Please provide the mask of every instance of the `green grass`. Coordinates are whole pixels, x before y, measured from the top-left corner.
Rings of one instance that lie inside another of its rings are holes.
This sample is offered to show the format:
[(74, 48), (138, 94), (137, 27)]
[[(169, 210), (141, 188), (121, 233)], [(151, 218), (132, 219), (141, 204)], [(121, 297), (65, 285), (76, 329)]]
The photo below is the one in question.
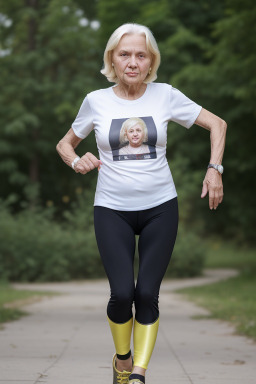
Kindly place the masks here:
[(251, 275), (242, 275), (225, 281), (224, 281), (201, 287), (188, 288), (177, 291), (183, 294), (198, 305), (202, 306), (210, 311), (211, 315), (205, 317), (221, 319), (232, 323), (235, 327), (238, 334), (244, 335), (252, 338), (256, 341), (256, 291), (255, 276)]
[(242, 271), (249, 272), (253, 271), (256, 275), (256, 248), (250, 248), (245, 246), (241, 247), (237, 246), (234, 242), (226, 242), (216, 239), (212, 239), (206, 242), (207, 250), (205, 268), (233, 268), (238, 269)]
[(230, 322), (235, 326), (237, 333), (244, 335), (256, 340), (256, 250), (248, 247), (240, 247), (233, 243), (216, 239), (206, 240), (207, 250), (205, 268), (231, 268), (238, 269), (242, 275), (224, 281), (201, 287), (188, 288), (177, 291), (185, 295), (197, 304), (209, 310), (210, 314), (208, 317), (224, 320)]
[(5, 322), (19, 319), (22, 316), (27, 315), (27, 312), (21, 309), (23, 305), (31, 303), (38, 300), (43, 297), (53, 295), (53, 292), (41, 292), (21, 290), (17, 290), (12, 287), (6, 283), (0, 282), (0, 324)]

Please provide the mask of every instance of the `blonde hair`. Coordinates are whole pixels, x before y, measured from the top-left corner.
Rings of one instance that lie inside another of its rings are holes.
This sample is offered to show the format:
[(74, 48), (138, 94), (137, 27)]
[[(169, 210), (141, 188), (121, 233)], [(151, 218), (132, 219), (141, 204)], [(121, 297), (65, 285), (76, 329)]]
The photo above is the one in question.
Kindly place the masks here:
[(155, 39), (150, 29), (145, 26), (138, 24), (132, 23), (128, 23), (122, 25), (113, 32), (108, 41), (105, 49), (104, 56), (104, 67), (100, 72), (111, 82), (119, 83), (117, 78), (115, 70), (112, 65), (112, 57), (113, 51), (117, 46), (122, 37), (126, 34), (130, 35), (135, 34), (142, 35), (144, 34), (146, 38), (146, 45), (148, 50), (152, 55), (152, 59), (151, 70), (144, 81), (144, 83), (149, 83), (153, 81), (157, 78), (157, 71), (159, 67), (161, 59), (159, 50)]
[(127, 130), (138, 124), (139, 125), (140, 125), (144, 132), (144, 137), (143, 142), (147, 142), (148, 138), (148, 132), (147, 127), (144, 121), (140, 118), (136, 117), (132, 117), (124, 121), (121, 128), (120, 133), (120, 144), (123, 144), (128, 142), (127, 135)]

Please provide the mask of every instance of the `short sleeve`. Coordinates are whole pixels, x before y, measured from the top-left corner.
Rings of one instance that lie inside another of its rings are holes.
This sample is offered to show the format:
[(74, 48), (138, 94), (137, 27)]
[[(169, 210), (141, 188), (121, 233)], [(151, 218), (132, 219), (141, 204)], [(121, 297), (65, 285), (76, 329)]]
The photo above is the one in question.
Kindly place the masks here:
[(73, 123), (72, 124), (72, 128), (76, 136), (77, 136), (82, 139), (86, 138), (93, 129), (94, 125), (93, 124), (93, 117), (91, 109), (88, 98), (88, 96), (86, 96)]
[(170, 102), (171, 104), (171, 120), (187, 128), (189, 128), (193, 125), (199, 114), (202, 108), (201, 106), (191, 100), (181, 92), (177, 89), (172, 87), (171, 90)]

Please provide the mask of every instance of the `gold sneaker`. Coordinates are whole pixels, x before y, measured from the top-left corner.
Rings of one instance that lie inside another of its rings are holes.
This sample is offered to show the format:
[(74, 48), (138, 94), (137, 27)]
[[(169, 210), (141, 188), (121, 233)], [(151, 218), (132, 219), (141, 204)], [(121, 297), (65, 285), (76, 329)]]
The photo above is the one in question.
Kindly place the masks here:
[[(116, 352), (113, 357), (112, 366), (113, 364), (113, 384), (128, 384), (129, 382), (129, 377), (131, 374), (131, 372), (124, 370), (122, 372), (117, 370), (116, 365)], [(133, 363), (133, 358), (132, 361)]]
[(144, 384), (141, 380), (137, 379), (133, 379), (129, 380), (128, 384)]

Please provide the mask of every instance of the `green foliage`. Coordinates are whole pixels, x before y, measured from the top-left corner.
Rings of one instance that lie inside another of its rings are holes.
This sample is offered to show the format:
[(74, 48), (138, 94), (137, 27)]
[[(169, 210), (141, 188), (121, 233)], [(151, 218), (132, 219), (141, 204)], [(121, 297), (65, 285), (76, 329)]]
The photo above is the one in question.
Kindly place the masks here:
[[(53, 220), (54, 208), (41, 209), (37, 208), (24, 210), (15, 215), (11, 215), (6, 205), (1, 204), (0, 215), (0, 277), (12, 281), (66, 281), (72, 279), (80, 279), (100, 277), (106, 277), (103, 265), (99, 255), (96, 243), (93, 225), (93, 207), (92, 196), (86, 192), (80, 194), (76, 203), (72, 203), (72, 208), (63, 213), (64, 219), (60, 224)], [(167, 271), (167, 276), (194, 276), (200, 274), (203, 266), (204, 252), (199, 240), (195, 235), (186, 231), (181, 227), (174, 253), (174, 257)], [(138, 267), (138, 259), (135, 266), (135, 272)]]
[(205, 262), (205, 258), (206, 250), (205, 245), (201, 242), (199, 237), (195, 235), (195, 233), (188, 228), (186, 228), (181, 224), (179, 227), (177, 239), (174, 249), (172, 258), (170, 263), (167, 269), (166, 276), (173, 277), (193, 277), (201, 275)]
[(207, 268), (232, 268), (240, 270), (244, 275), (256, 275), (256, 249), (248, 246), (239, 247), (231, 241), (227, 241), (223, 240), (219, 237), (220, 238), (211, 238), (204, 243), (207, 249), (206, 256), (206, 260), (205, 264)]
[[(60, 161), (55, 148), (57, 143), (69, 129), (76, 115), (85, 94), (99, 86), (101, 59), (102, 54), (97, 47), (96, 41), (98, 32), (91, 25), (88, 17), (75, 1), (65, 0), (61, 5), (57, 0), (45, 1), (36, 1), (31, 5), (16, 6), (16, 1), (3, 2), (2, 12), (5, 18), (12, 22), (10, 28), (0, 23), (0, 48), (10, 52), (0, 57), (0, 86), (1, 90), (0, 99), (0, 123), (2, 128), (0, 132), (0, 176), (4, 181), (0, 187), (0, 192), (3, 197), (7, 197), (11, 190), (17, 194), (20, 200), (25, 199), (24, 188), (31, 183), (40, 183), (40, 197), (43, 202), (48, 200), (59, 201), (63, 195), (70, 195), (71, 191), (85, 183), (84, 179), (80, 179), (70, 172), (70, 178), (68, 184), (65, 177), (67, 169)], [(87, 145), (83, 145), (81, 149), (87, 150)], [(58, 174), (58, 183), (53, 182)], [(96, 145), (92, 146), (91, 150), (95, 150)], [(89, 175), (86, 180), (94, 177)], [(91, 17), (94, 12), (90, 11)]]
[(44, 210), (39, 209), (29, 210), (25, 210), (14, 216), (10, 214), (8, 210), (5, 206), (1, 205), (0, 220), (0, 277), (13, 281), (65, 281), (71, 279), (79, 279), (104, 276), (104, 273), (100, 258), (98, 254), (92, 226), (88, 225), (86, 231), (83, 227), (79, 229), (71, 225), (68, 227), (53, 221), (53, 210), (49, 208)]
[[(252, 1), (240, 2), (236, 0), (228, 0), (224, 17), (215, 23), (213, 31), (215, 42), (207, 51), (208, 63), (195, 64), (191, 63), (183, 68), (175, 75), (174, 80), (178, 88), (182, 88), (193, 99), (203, 106), (227, 121), (228, 126), (226, 147), (223, 162), (226, 171), (223, 176), (224, 186), (224, 201), (221, 207), (222, 214), (216, 212), (214, 220), (210, 220), (209, 211), (200, 209), (198, 199), (194, 205), (193, 219), (204, 221), (206, 232), (220, 233), (231, 239), (235, 237), (237, 242), (243, 244), (247, 242), (255, 244), (255, 207), (254, 196), (252, 192), (256, 187), (254, 173), (256, 162), (254, 154), (255, 131), (253, 128), (256, 122), (255, 107), (255, 84), (256, 50), (254, 42), (254, 34), (256, 22), (256, 4)], [(193, 151), (192, 156), (195, 160), (194, 165), (198, 168), (202, 160), (202, 153), (207, 148), (199, 136), (201, 151)], [(191, 144), (184, 143), (182, 151)], [(180, 143), (180, 137), (176, 138)]]
[[(255, 141), (256, 51), (255, 39), (256, 17), (256, 5), (254, 0), (208, 0), (189, 1), (173, 0), (124, 0), (121, 5), (118, 0), (67, 0), (60, 2), (56, 0), (37, 0), (29, 3), (16, 0), (0, 1), (0, 91), (0, 195), (10, 204), (12, 213), (23, 211), (13, 217), (2, 208), (7, 224), (1, 223), (1, 251), (1, 266), (7, 261), (9, 278), (30, 279), (69, 279), (69, 266), (73, 276), (80, 276), (77, 271), (87, 259), (69, 240), (75, 238), (78, 244), (86, 248), (88, 255), (92, 254), (92, 267), (89, 261), (84, 277), (89, 275), (97, 265), (95, 258), (97, 254), (92, 225), (92, 204), (96, 181), (97, 170), (84, 176), (76, 174), (61, 161), (55, 150), (56, 144), (68, 130), (86, 93), (110, 85), (99, 72), (106, 42), (116, 27), (126, 22), (136, 22), (144, 24), (152, 29), (160, 48), (162, 61), (157, 80), (170, 83), (207, 109), (228, 122), (227, 142), (223, 162), (224, 201), (215, 213), (208, 209), (208, 198), (200, 199), (202, 184), (210, 154), (209, 132), (195, 126), (188, 131), (172, 122), (168, 129), (167, 155), (178, 193), (182, 227), (190, 228), (201, 237), (214, 233), (242, 244), (255, 244), (255, 204), (253, 191), (256, 187), (254, 173), (256, 162), (254, 146)], [(80, 156), (88, 151), (98, 155), (94, 135), (90, 134), (76, 150)], [(191, 250), (187, 244), (195, 238), (175, 244), (180, 249), (177, 261), (181, 262)], [(101, 26), (98, 30), (93, 27), (92, 20), (98, 20)], [(21, 260), (22, 267), (16, 276), (14, 265), (18, 265)], [(41, 228), (40, 239), (36, 227)], [(55, 250), (50, 257), (50, 246)], [(187, 233), (181, 228), (185, 240)], [(17, 237), (17, 243), (10, 240)], [(25, 209), (30, 209), (26, 217)], [(52, 209), (52, 217), (47, 216)], [(69, 260), (76, 259), (74, 264)]]

